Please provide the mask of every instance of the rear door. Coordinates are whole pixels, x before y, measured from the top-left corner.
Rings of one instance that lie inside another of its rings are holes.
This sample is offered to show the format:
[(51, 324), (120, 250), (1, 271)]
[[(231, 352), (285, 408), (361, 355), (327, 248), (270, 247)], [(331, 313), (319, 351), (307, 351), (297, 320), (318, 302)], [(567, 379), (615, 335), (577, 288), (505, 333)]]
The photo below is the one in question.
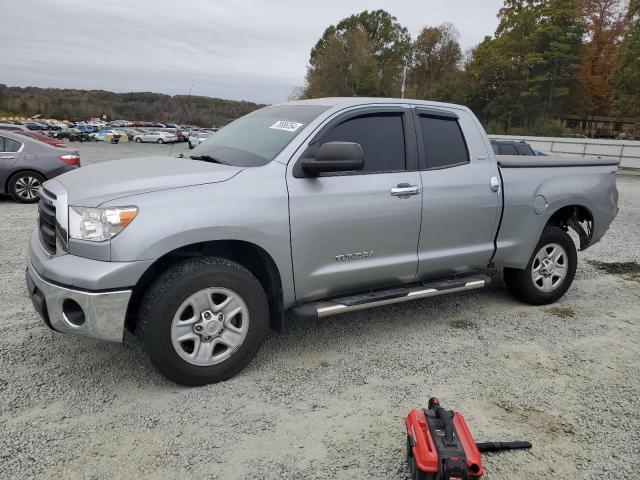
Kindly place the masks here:
[(499, 174), (487, 151), (483, 135), (472, 117), (465, 109), (435, 109), (416, 107), (414, 111), (420, 156), (420, 163), (423, 188), (423, 202), (422, 223), (418, 251), (419, 260), (418, 279), (432, 278), (460, 274), (485, 268), (492, 257), (501, 204)]
[[(298, 160), (290, 163), (287, 181), (289, 189), (292, 255), (297, 301), (302, 302), (370, 288), (389, 286), (414, 281), (417, 267), (417, 251), (422, 203), (420, 173), (417, 168), (417, 150), (411, 108), (399, 106), (383, 106), (352, 109), (330, 120), (310, 142), (308, 147)], [(308, 177), (300, 167), (301, 159), (314, 154), (318, 147), (328, 141), (358, 142), (363, 148), (365, 167), (360, 171), (322, 174), (318, 177)], [(413, 190), (411, 194), (397, 195), (397, 188)]]
[(13, 139), (6, 136), (0, 135), (0, 186), (2, 186), (0, 191), (3, 191), (7, 181), (12, 171), (14, 166), (22, 155), (24, 148), (24, 143)]

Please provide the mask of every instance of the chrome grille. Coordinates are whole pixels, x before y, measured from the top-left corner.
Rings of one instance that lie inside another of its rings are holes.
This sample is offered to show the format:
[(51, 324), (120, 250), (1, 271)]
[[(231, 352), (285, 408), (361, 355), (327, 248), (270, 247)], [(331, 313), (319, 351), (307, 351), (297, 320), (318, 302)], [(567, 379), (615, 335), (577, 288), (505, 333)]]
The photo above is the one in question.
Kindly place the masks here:
[(44, 189), (41, 192), (41, 197), (39, 203), (39, 219), (38, 224), (39, 236), (43, 247), (49, 254), (54, 255), (56, 254), (56, 209), (54, 201), (51, 197), (56, 198), (52, 193), (50, 197), (46, 195)]

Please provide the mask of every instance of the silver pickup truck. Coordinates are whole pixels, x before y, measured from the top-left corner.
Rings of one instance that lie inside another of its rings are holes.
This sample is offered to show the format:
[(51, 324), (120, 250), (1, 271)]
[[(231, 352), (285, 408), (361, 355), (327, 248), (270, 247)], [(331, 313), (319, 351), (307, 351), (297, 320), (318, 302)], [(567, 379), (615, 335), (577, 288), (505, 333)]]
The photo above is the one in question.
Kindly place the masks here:
[(64, 174), (44, 184), (39, 205), (39, 228), (31, 237), (26, 278), (29, 292), (36, 309), (53, 330), (121, 342), (126, 329), (140, 337), (160, 373), (185, 385), (199, 385), (226, 379), (240, 371), (255, 355), (270, 328), (280, 330), (285, 315), (314, 318), (482, 287), (487, 284), (486, 269), (503, 268), (506, 287), (516, 298), (533, 305), (555, 302), (571, 285), (577, 266), (576, 247), (568, 231), (572, 229), (581, 250), (600, 240), (617, 213), (616, 161), (543, 157), (496, 157), (481, 125), (469, 109), (456, 105), (399, 99), (331, 98), (293, 102), (267, 107), (234, 121), (190, 152), (190, 158), (147, 157), (106, 162)]

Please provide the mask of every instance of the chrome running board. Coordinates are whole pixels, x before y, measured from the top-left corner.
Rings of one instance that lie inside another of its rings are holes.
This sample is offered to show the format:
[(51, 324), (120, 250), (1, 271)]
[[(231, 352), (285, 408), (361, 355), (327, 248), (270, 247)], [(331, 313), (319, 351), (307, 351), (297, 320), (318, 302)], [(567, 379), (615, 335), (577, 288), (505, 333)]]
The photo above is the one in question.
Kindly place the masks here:
[(446, 294), (482, 288), (489, 284), (491, 280), (485, 275), (475, 275), (470, 277), (450, 279), (423, 283), (408, 287), (374, 291), (362, 294), (334, 298), (310, 303), (295, 307), (291, 311), (295, 316), (307, 318), (320, 318), (360, 310), (391, 304), (398, 303)]

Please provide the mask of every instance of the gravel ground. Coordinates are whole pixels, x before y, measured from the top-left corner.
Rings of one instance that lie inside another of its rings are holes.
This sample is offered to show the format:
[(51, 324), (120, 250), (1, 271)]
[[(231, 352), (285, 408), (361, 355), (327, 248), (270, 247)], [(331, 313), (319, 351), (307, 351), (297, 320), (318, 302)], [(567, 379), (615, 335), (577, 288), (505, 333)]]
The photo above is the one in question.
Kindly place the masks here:
[[(640, 262), (640, 177), (619, 177), (620, 213), (603, 241), (579, 255), (580, 263), (574, 286), (554, 306), (532, 307), (518, 303), (507, 296), (499, 274), (489, 289), (374, 309), (312, 322), (290, 322), (285, 333), (272, 335), (246, 370), (228, 382), (193, 389), (173, 385), (158, 375), (137, 345), (123, 346), (49, 332), (34, 312), (24, 289), (24, 271), (27, 240), (35, 224), (36, 208), (0, 199), (0, 336), (0, 478), (122, 478), (405, 479), (403, 415), (412, 407), (426, 406), (428, 396), (439, 395), (445, 406), (463, 411), (477, 440), (530, 439), (533, 450), (484, 455), (487, 479), (540, 478), (636, 478), (640, 465), (640, 388), (637, 375), (640, 368), (640, 272), (622, 262)], [(167, 145), (79, 145), (84, 164), (138, 153), (151, 154), (170, 151)]]

